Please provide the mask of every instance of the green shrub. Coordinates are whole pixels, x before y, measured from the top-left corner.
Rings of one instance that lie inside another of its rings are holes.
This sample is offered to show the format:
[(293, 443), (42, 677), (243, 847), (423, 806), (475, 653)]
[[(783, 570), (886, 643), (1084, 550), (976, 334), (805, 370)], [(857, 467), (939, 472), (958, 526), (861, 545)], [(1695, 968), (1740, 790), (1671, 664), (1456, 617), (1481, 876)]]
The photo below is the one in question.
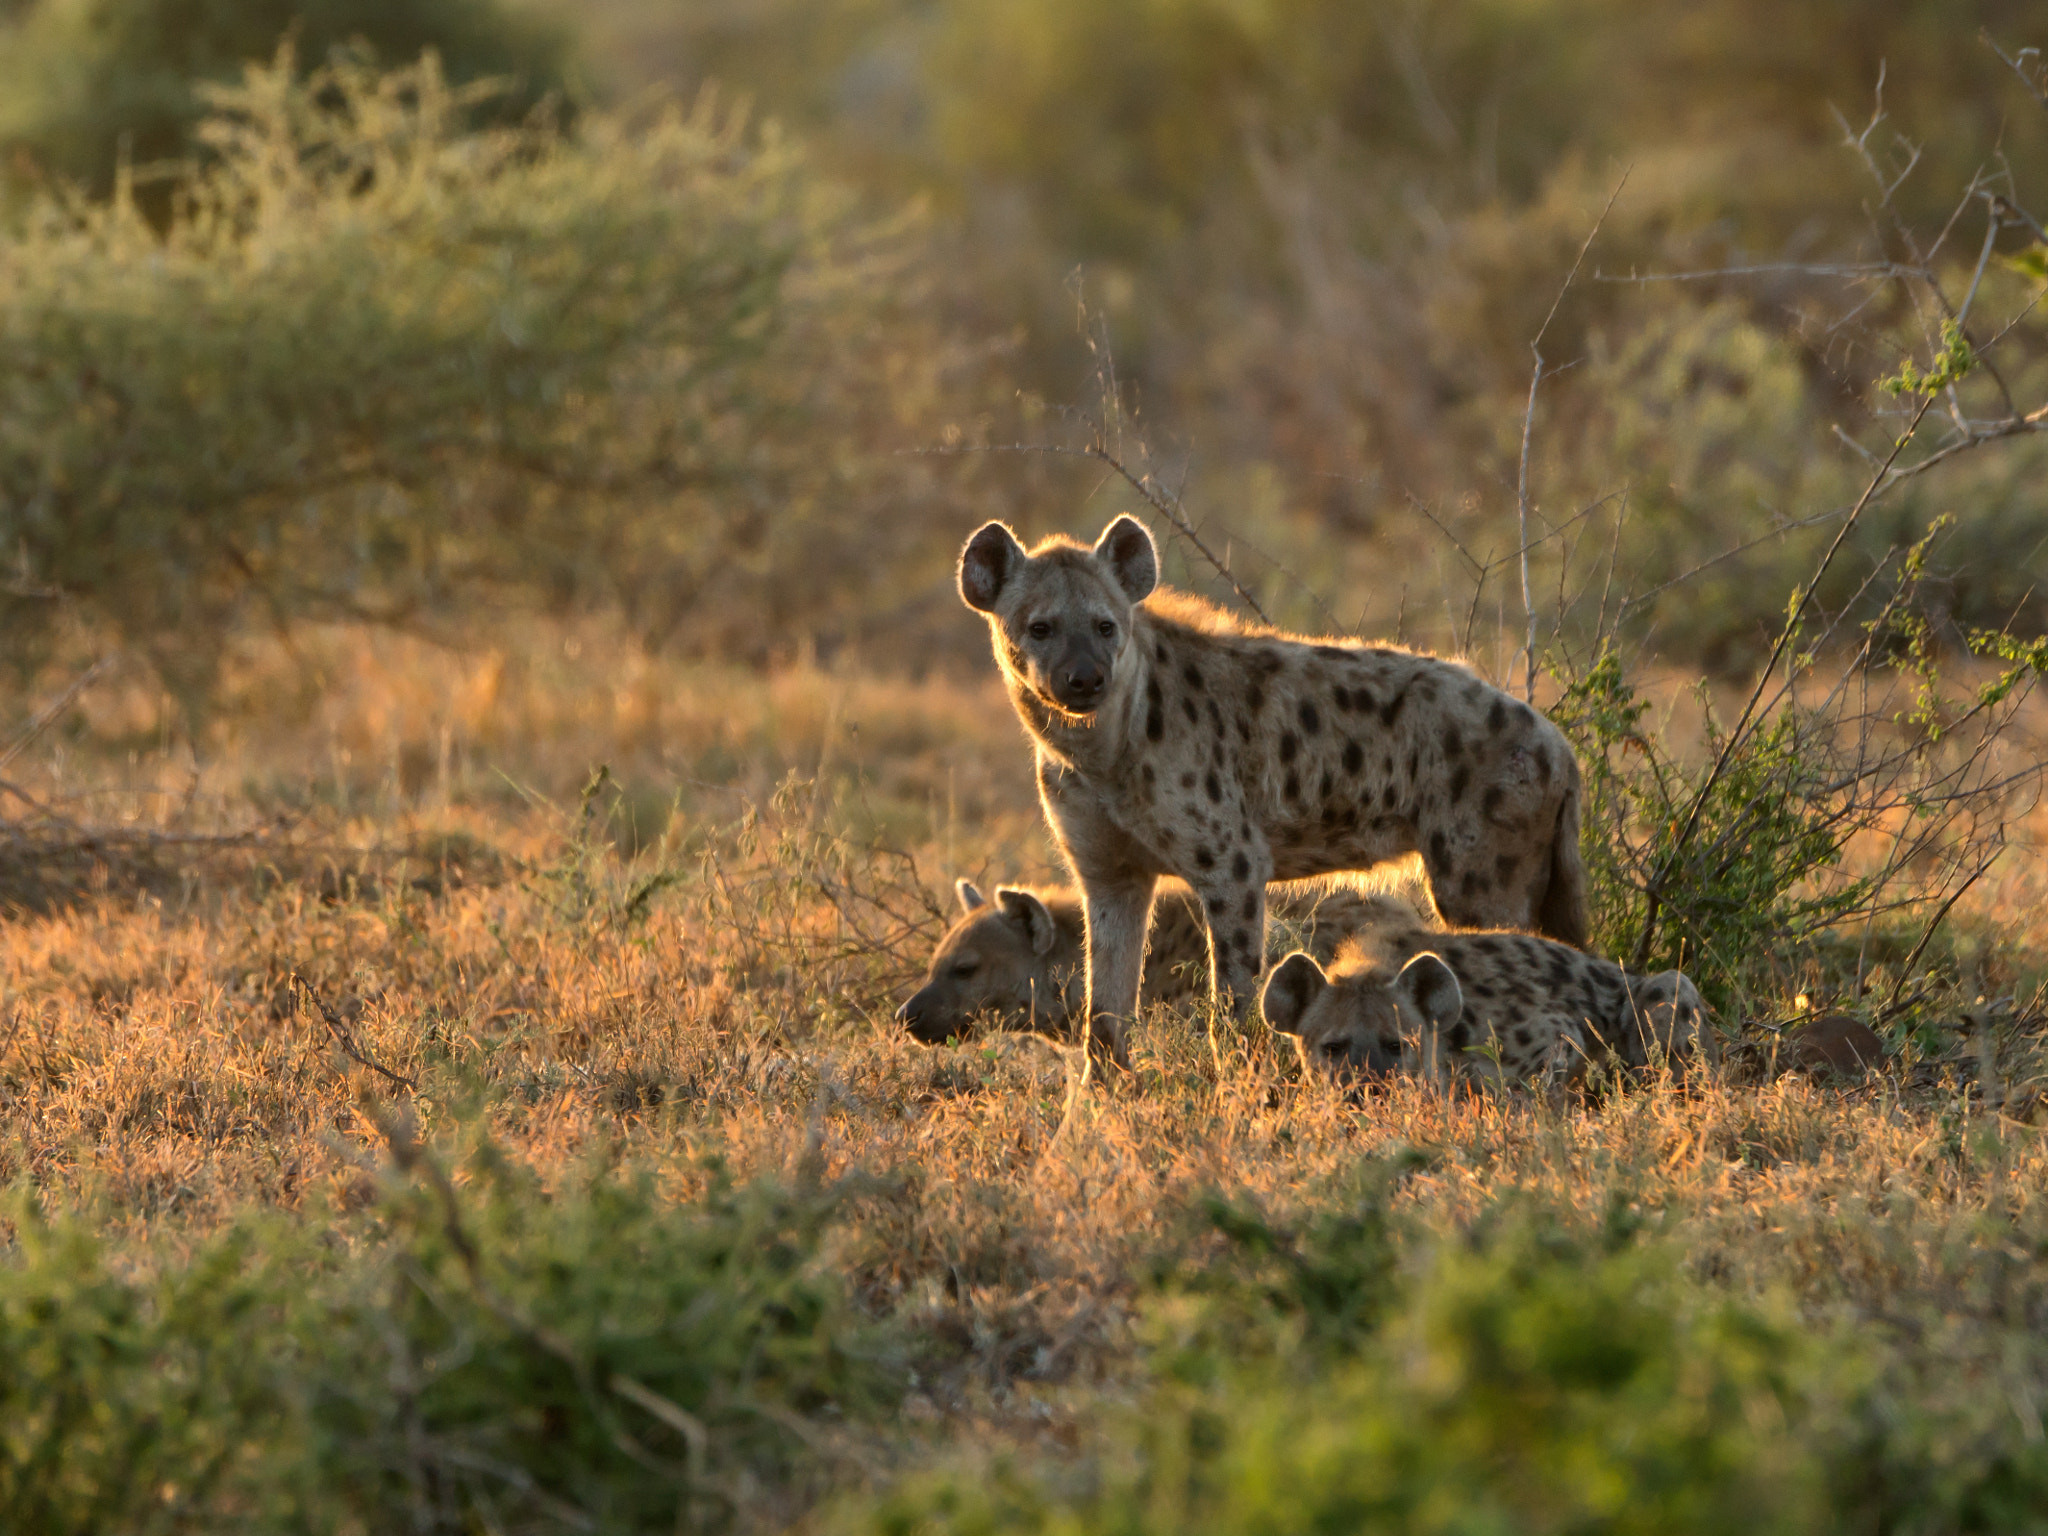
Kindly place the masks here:
[(82, 1224), (43, 1224), (27, 1200), (15, 1200), (16, 1251), (0, 1264), (0, 1526), (58, 1536), (114, 1531), (196, 1531), (206, 1529), (205, 1513), (250, 1458), (289, 1443), (290, 1426), (273, 1418), (285, 1405), (273, 1341), (263, 1335), (289, 1305), (287, 1290), (266, 1284), (254, 1229), (231, 1234), (154, 1283), (124, 1275)]
[(43, 202), (0, 254), (0, 542), (11, 570), (0, 621), (26, 640), (67, 599), (147, 652), (189, 701), (204, 695), (219, 649), (241, 618), (362, 617), (435, 624), (477, 593), (621, 604), (644, 637), (751, 652), (846, 628), (885, 602), (905, 551), (941, 558), (931, 521), (959, 517), (926, 467), (885, 452), (930, 406), (949, 355), (931, 323), (907, 312), (920, 291), (897, 226), (868, 223), (783, 140), (706, 111), (664, 113), (643, 126), (592, 116), (577, 126), (465, 131), (456, 92), (430, 60), (386, 74), (344, 59), (297, 81), (283, 63), (211, 92), (218, 113), (201, 130), (218, 157), (182, 184), (180, 214), (161, 236), (124, 197), (105, 205)]
[[(2039, 1500), (2048, 1492), (2048, 1458), (2012, 1415), (1975, 1414), (1959, 1395), (1886, 1374), (1880, 1344), (1847, 1330), (1813, 1329), (1776, 1307), (1731, 1298), (1686, 1278), (1676, 1245), (1642, 1238), (1620, 1212), (1597, 1225), (1520, 1200), (1492, 1206), (1464, 1237), (1412, 1240), (1397, 1284), (1349, 1330), (1310, 1329), (1280, 1352), (1251, 1346), (1234, 1316), (1249, 1298), (1171, 1296), (1152, 1310), (1153, 1336), (1177, 1342), (1138, 1403), (1088, 1424), (1078, 1466), (1004, 1461), (912, 1477), (889, 1496), (846, 1511), (841, 1528), (900, 1536), (984, 1536), (1030, 1532), (1124, 1536), (1330, 1532), (1790, 1533), (1827, 1529), (2042, 1529)], [(1343, 1264), (1353, 1239), (1336, 1233), (1315, 1262)], [(1207, 1368), (1189, 1368), (1189, 1350), (1208, 1356)]]
[(39, 171), (81, 184), (102, 197), (113, 189), (119, 160), (139, 167), (189, 157), (201, 147), (195, 132), (207, 109), (203, 83), (234, 80), (246, 64), (268, 61), (287, 37), (304, 57), (324, 60), (336, 47), (364, 45), (387, 61), (411, 60), (432, 49), (454, 82), (505, 76), (509, 88), (487, 105), (496, 115), (517, 117), (559, 84), (565, 39), (524, 12), (515, 18), (493, 0), (34, 0), (0, 35), (0, 144), (27, 156)]
[(673, 1206), (632, 1176), (588, 1179), (552, 1197), (483, 1150), (459, 1199), (436, 1175), (392, 1188), (378, 1237), (353, 1251), (273, 1218), (252, 1218), (144, 1277), (100, 1247), (75, 1219), (46, 1224), (17, 1201), (17, 1250), (0, 1264), (0, 1527), (13, 1531), (367, 1530), (671, 1530), (721, 1527), (764, 1481), (799, 1487), (828, 1417), (861, 1414), (886, 1376), (816, 1252), (828, 1209), (819, 1199), (721, 1184), (699, 1202)]
[(1573, 678), (1550, 713), (1578, 749), (1586, 786), (1584, 854), (1587, 860), (1592, 923), (1598, 947), (1641, 969), (1689, 968), (1717, 1008), (1727, 1008), (1741, 985), (1755, 980), (1754, 965), (1787, 954), (1786, 946), (1864, 909), (1880, 893), (1870, 880), (1840, 873), (1846, 845), (1889, 810), (1865, 802), (1885, 798), (1892, 786), (1864, 785), (1845, 766), (1836, 737), (1842, 722), (1790, 702), (1738, 738), (1701, 697), (1707, 720), (1706, 753), (1690, 760), (1643, 722), (1650, 709), (1610, 650)]
[[(1739, 710), (1718, 705), (1706, 683), (1692, 689), (1703, 741), (1691, 752), (1646, 719), (1652, 706), (1605, 643), (1586, 664), (1556, 662), (1564, 690), (1548, 711), (1576, 748), (1586, 784), (1581, 837), (1595, 946), (1639, 970), (1686, 967), (1723, 1012), (1768, 991), (1830, 931), (1863, 921), (1862, 952), (1879, 917), (1925, 924), (1908, 946), (1916, 960), (1958, 894), (1999, 855), (2014, 784), (2034, 777), (2037, 764), (2008, 752), (2008, 731), (2048, 670), (2048, 645), (2006, 629), (1964, 631), (1957, 648), (1975, 659), (1946, 670), (1925, 609), (1926, 553), (1945, 530), (1940, 522), (1904, 553), (1855, 651), (1842, 642), (1847, 625), (1782, 619), (1782, 665), (1761, 676)], [(1854, 987), (1874, 985), (1859, 961)]]

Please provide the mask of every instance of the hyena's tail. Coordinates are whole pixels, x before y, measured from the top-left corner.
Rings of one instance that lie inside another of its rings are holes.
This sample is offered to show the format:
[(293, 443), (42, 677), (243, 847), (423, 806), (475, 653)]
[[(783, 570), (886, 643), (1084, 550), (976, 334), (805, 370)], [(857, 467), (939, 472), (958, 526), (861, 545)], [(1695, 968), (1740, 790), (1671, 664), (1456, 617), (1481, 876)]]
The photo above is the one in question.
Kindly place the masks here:
[(1550, 877), (1538, 916), (1538, 929), (1545, 935), (1583, 950), (1589, 937), (1586, 903), (1586, 881), (1579, 846), (1581, 785), (1575, 770), (1556, 819), (1550, 854)]

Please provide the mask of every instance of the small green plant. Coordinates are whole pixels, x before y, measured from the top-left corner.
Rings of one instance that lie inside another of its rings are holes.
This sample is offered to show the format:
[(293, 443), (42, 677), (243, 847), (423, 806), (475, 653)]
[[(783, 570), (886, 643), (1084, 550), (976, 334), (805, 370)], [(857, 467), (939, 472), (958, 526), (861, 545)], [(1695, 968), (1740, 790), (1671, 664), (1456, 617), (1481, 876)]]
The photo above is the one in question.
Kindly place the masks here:
[(1927, 617), (1930, 550), (1950, 527), (1939, 518), (1899, 555), (1891, 589), (1845, 656), (1842, 616), (1807, 630), (1795, 595), (1778, 645), (1784, 671), (1760, 677), (1741, 714), (1725, 720), (1705, 682), (1692, 689), (1703, 740), (1691, 753), (1676, 751), (1648, 719), (1649, 706), (1609, 642), (1584, 666), (1557, 661), (1565, 692), (1549, 712), (1577, 748), (1585, 777), (1584, 854), (1597, 945), (1637, 969), (1688, 968), (1719, 1009), (1766, 987), (1817, 936), (1850, 922), (1915, 911), (1932, 916), (1915, 958), (1961, 888), (2004, 847), (2000, 825), (2016, 770), (2003, 744), (2008, 727), (2043, 675), (2044, 643), (2005, 631), (1972, 631), (1966, 650), (1997, 665), (1994, 675), (1958, 682)]
[(1894, 398), (1904, 395), (1930, 395), (1940, 392), (1967, 376), (1976, 366), (1978, 359), (1959, 323), (1954, 318), (1944, 318), (1941, 328), (1941, 344), (1926, 370), (1920, 369), (1910, 357), (1903, 360), (1897, 373), (1880, 381), (1880, 389)]
[(1685, 761), (1642, 723), (1648, 709), (1609, 650), (1572, 681), (1551, 714), (1577, 747), (1586, 780), (1588, 837), (1584, 839), (1597, 948), (1624, 955), (1636, 969), (1690, 968), (1720, 1005), (1749, 974), (1749, 959), (1861, 911), (1873, 891), (1864, 877), (1825, 879), (1839, 869), (1846, 845), (1861, 826), (1830, 790), (1840, 768), (1824, 738), (1828, 724), (1788, 705), (1766, 724), (1735, 739), (1715, 721), (1702, 689), (1700, 704), (1708, 723), (1706, 761)]

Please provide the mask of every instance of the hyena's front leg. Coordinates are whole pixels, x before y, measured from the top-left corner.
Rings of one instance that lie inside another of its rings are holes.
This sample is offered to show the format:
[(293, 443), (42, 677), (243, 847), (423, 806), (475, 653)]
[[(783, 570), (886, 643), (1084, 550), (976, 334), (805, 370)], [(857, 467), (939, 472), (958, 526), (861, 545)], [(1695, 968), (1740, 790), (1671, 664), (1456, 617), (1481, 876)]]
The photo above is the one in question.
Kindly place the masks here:
[(1041, 750), (1037, 762), (1041, 801), (1050, 827), (1084, 891), (1087, 934), (1086, 1004), (1091, 1062), (1108, 1059), (1128, 1069), (1124, 1032), (1137, 1007), (1147, 933), (1158, 868), (1153, 856), (1114, 821), (1096, 791)]
[(1087, 1009), (1090, 1056), (1096, 1061), (1108, 1059), (1127, 1071), (1130, 1066), (1124, 1032), (1137, 1010), (1147, 934), (1157, 877), (1126, 873), (1112, 879), (1083, 878), (1087, 936)]

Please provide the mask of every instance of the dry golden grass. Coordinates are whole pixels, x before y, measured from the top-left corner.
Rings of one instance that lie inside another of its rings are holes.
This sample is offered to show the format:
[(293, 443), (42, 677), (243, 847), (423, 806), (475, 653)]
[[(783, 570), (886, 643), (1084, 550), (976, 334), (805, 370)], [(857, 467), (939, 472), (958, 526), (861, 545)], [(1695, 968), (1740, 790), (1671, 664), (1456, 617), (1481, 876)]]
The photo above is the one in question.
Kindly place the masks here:
[[(83, 821), (219, 830), (288, 817), (257, 849), (187, 850), (188, 879), (137, 889), (110, 866), (96, 890), (0, 920), (0, 1181), (30, 1178), (47, 1206), (93, 1212), (111, 1239), (200, 1237), (251, 1204), (343, 1214), (369, 1202), (384, 1153), (376, 1106), (408, 1099), (429, 1138), (475, 1122), (550, 1182), (597, 1162), (632, 1160), (680, 1197), (703, 1189), (712, 1167), (841, 1184), (855, 1217), (833, 1239), (862, 1302), (939, 1340), (945, 1368), (908, 1401), (912, 1414), (1033, 1437), (1074, 1411), (1074, 1394), (1132, 1370), (1131, 1310), (1143, 1261), (1185, 1239), (1175, 1224), (1200, 1190), (1231, 1190), (1284, 1217), (1315, 1209), (1365, 1158), (1413, 1153), (1396, 1201), (1427, 1228), (1452, 1233), (1509, 1190), (1596, 1215), (1622, 1208), (1681, 1242), (1699, 1276), (1822, 1314), (1943, 1317), (1964, 1357), (1977, 1294), (1956, 1277), (1976, 1221), (2027, 1222), (2048, 1186), (2048, 1147), (2033, 1123), (2048, 1083), (2028, 998), (1942, 1059), (1910, 1060), (1856, 1084), (1733, 1069), (1716, 1078), (1552, 1104), (1527, 1096), (1448, 1096), (1409, 1082), (1359, 1097), (1292, 1077), (1257, 1047), (1213, 1061), (1201, 1019), (1161, 1012), (1137, 1031), (1137, 1076), (1116, 1092), (1076, 1091), (1073, 1062), (1046, 1043), (1014, 1037), (937, 1050), (914, 1044), (889, 1019), (937, 932), (951, 875), (1051, 876), (1019, 737), (994, 681), (900, 680), (805, 665), (765, 676), (652, 661), (587, 625), (530, 630), (527, 642), (458, 653), (387, 635), (328, 632), (300, 637), (300, 660), (252, 651), (236, 673), (236, 702), (194, 755), (131, 673), (98, 687), (8, 775), (26, 793)], [(2023, 957), (2039, 951), (2044, 896), (2038, 815), (2021, 850), (1959, 906), (1957, 918)], [(410, 1094), (352, 1059), (289, 984), (296, 972), (324, 999), (364, 1057), (419, 1084)], [(579, 809), (578, 792), (601, 762), (614, 778)], [(25, 718), (34, 695), (8, 700), (0, 719)]]

